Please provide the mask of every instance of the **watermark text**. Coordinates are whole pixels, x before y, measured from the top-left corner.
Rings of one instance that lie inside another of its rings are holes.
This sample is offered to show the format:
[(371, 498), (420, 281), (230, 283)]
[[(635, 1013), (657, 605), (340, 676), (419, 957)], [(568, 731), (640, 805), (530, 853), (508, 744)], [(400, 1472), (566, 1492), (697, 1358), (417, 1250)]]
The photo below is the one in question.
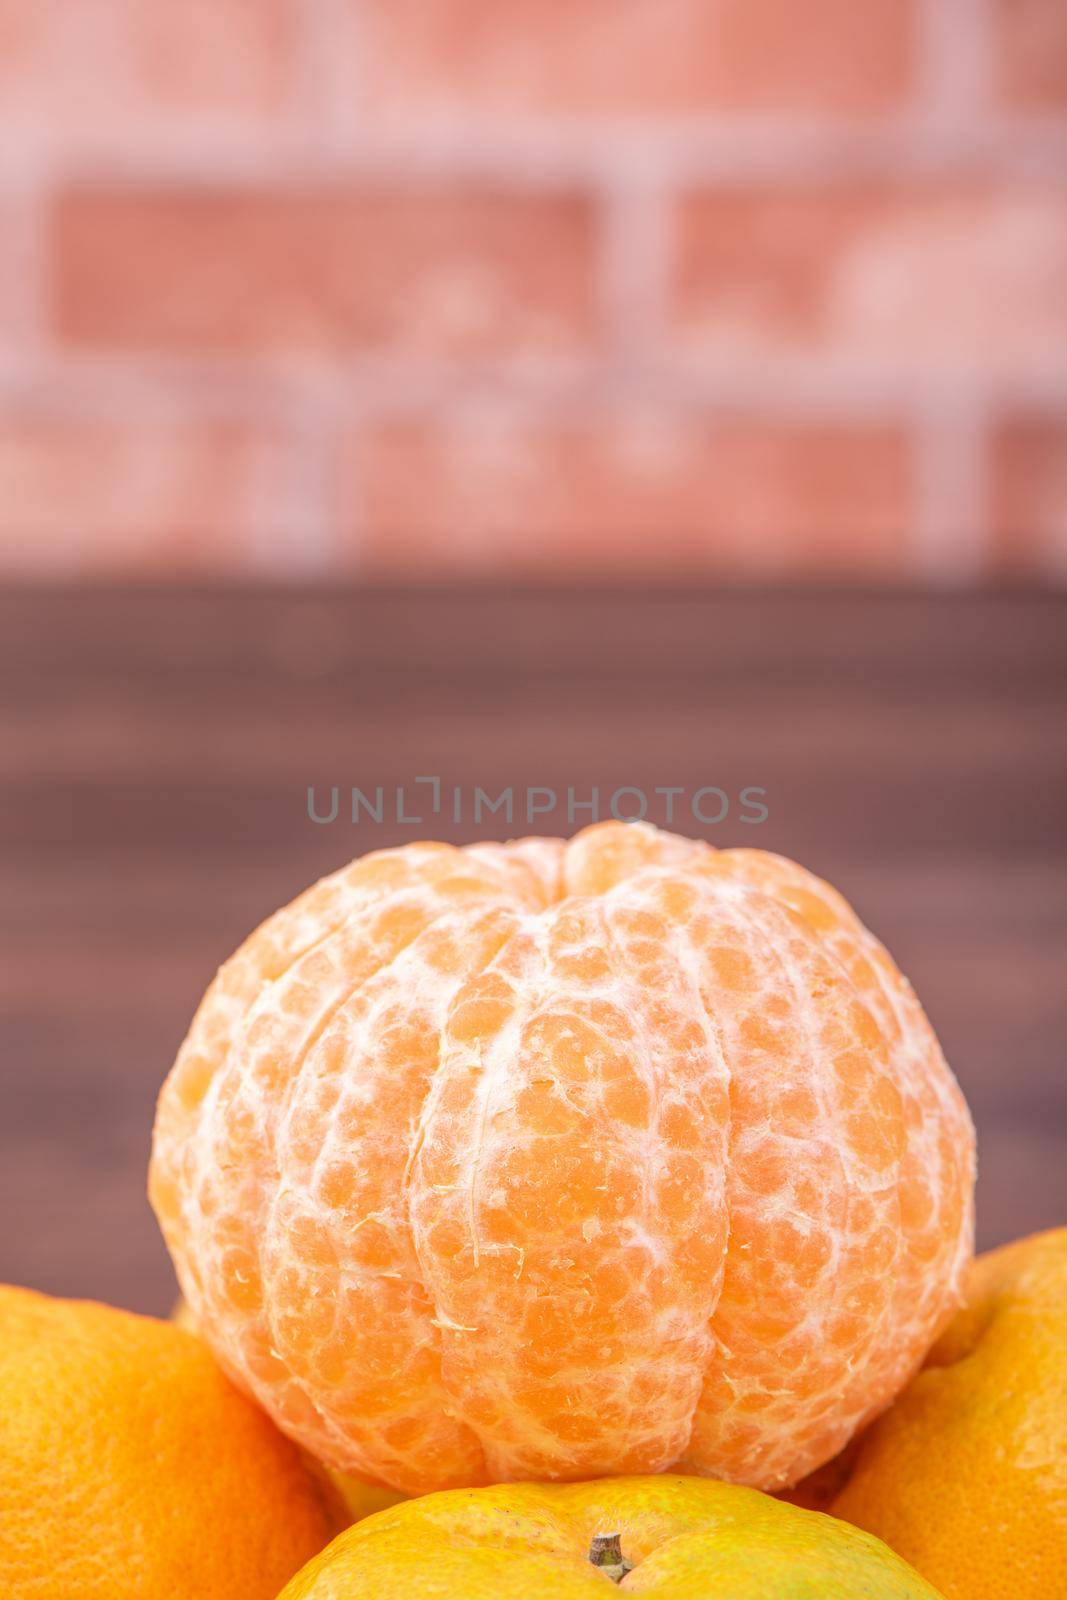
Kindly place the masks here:
[(733, 791), (713, 784), (692, 788), (680, 785), (621, 785), (614, 788), (531, 785), (511, 785), (495, 790), (481, 786), (447, 783), (437, 776), (418, 776), (399, 785), (309, 786), (307, 790), (307, 818), (319, 827), (335, 824), (425, 826), (438, 817), (457, 825), (495, 822), (510, 826), (565, 822), (569, 830), (610, 818), (622, 822), (649, 821), (668, 828), (688, 823), (709, 829), (732, 821), (754, 826), (768, 821), (767, 789), (752, 784)]

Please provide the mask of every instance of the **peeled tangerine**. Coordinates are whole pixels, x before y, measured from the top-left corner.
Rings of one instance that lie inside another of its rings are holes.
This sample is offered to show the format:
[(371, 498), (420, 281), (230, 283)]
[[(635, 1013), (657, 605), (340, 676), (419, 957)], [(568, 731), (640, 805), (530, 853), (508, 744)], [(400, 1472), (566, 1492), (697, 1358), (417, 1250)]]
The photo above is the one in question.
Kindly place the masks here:
[(753, 850), (719, 850), (642, 825), (599, 824), (573, 837), (465, 847), (420, 843), (364, 857), (317, 885), (265, 923), (223, 967), (205, 996), (159, 1101), (150, 1191), (195, 1320), (225, 1368), (302, 1445), (335, 1468), (410, 1492), (528, 1478), (576, 1479), (677, 1469), (763, 1488), (789, 1484), (834, 1454), (908, 1380), (957, 1299), (972, 1240), (973, 1132), (966, 1107), (913, 990), (837, 892), (788, 860)]

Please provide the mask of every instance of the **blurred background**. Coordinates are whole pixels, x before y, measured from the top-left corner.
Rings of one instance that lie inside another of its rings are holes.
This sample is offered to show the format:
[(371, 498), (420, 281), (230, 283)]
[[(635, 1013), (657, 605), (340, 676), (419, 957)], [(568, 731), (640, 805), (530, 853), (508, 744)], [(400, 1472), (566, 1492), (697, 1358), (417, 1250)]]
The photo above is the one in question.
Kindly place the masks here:
[(485, 0), (0, 0), (0, 568), (34, 574), (449, 577), (468, 574), (793, 576), (964, 582), (996, 574), (1060, 581), (1067, 570), (1067, 6), (1052, 0)]
[[(165, 1312), (176, 1286), (143, 1192), (154, 1097), (212, 971), (256, 923), (318, 876), (365, 850), (431, 837), (575, 831), (564, 796), (606, 807), (618, 786), (766, 790), (767, 822), (675, 820), (680, 832), (792, 854), (842, 888), (913, 979), (975, 1112), (980, 1138), (979, 1239), (985, 1247), (1067, 1218), (1067, 357), (1067, 4), (1059, 0), (135, 0), (0, 0), (0, 1278)], [(421, 775), (464, 790), (551, 787), (559, 803), (531, 821), (425, 811)], [(347, 820), (350, 787), (388, 796), (381, 823)], [(309, 820), (308, 787), (341, 791), (337, 824)]]

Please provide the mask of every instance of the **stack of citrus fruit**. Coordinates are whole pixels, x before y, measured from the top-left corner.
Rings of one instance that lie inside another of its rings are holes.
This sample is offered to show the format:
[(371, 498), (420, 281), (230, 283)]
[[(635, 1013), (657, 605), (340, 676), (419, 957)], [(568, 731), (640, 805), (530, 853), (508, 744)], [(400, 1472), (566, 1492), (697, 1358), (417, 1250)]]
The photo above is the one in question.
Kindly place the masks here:
[[(601, 824), (567, 841), (412, 846), (359, 859), (269, 919), (222, 969), (205, 997), (159, 1102), (149, 1187), (194, 1325), (246, 1401), (215, 1375), (229, 1406), (260, 1429), (257, 1486), (225, 1424), (183, 1400), (180, 1420), (212, 1436), (276, 1542), (225, 1557), (249, 1575), (241, 1594), (272, 1596), (341, 1514), (335, 1484), (347, 1482), (349, 1514), (388, 1490), (426, 1497), (374, 1515), (325, 1551), (285, 1591), (290, 1600), (353, 1600), (365, 1596), (593, 1595), (605, 1582), (677, 1595), (931, 1597), (933, 1589), (870, 1534), (752, 1491), (784, 1488), (815, 1472), (798, 1494), (880, 1534), (955, 1600), (986, 1600), (974, 1562), (929, 1531), (952, 1497), (915, 1453), (925, 1439), (954, 1439), (943, 1474), (976, 1474), (986, 1461), (963, 1415), (978, 1372), (1014, 1375), (1017, 1409), (994, 1408), (990, 1425), (1028, 1442), (997, 1457), (1054, 1485), (1065, 1439), (1032, 1421), (1056, 1401), (1067, 1311), (1055, 1265), (1034, 1279), (1029, 1254), (983, 1270), (958, 1318), (971, 1251), (974, 1147), (968, 1111), (911, 987), (837, 892), (789, 861), (750, 850), (717, 850), (640, 825)], [(175, 1470), (181, 1450), (109, 1388), (94, 1412), (100, 1428), (139, 1435), (131, 1455), (145, 1472)], [(1064, 1557), (1067, 1521), (1057, 1488), (1000, 1537), (1013, 1561), (1032, 1538)], [(79, 1594), (230, 1595), (208, 1570), (184, 1582), (160, 1566), (146, 1587), (80, 1588)], [(164, 1524), (138, 1523), (139, 1539), (180, 1545), (183, 1514), (169, 1505)], [(1035, 1387), (1034, 1326), (1051, 1375)], [(16, 1600), (60, 1594), (20, 1579)], [(1018, 1600), (1052, 1600), (1039, 1575)], [(196, 1517), (199, 1551), (220, 1515)], [(882, 1420), (931, 1349), (930, 1364)], [(209, 1497), (225, 1514), (229, 1479)], [(1021, 1492), (1002, 1492), (1009, 1522)]]

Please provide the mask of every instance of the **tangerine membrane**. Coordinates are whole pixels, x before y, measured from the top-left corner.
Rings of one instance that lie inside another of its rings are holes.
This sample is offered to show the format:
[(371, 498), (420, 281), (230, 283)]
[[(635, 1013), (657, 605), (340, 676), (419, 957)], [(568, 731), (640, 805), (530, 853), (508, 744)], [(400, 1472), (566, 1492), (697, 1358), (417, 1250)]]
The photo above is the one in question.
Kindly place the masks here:
[(576, 1479), (677, 1469), (769, 1489), (793, 1482), (831, 1456), (905, 1384), (954, 1305), (972, 1246), (973, 1130), (964, 1101), (911, 987), (837, 892), (794, 863), (756, 850), (719, 850), (639, 824), (602, 823), (564, 840), (469, 845), (415, 844), (358, 859), (270, 918), (223, 967), (204, 998), (159, 1101), (150, 1182), (152, 1200), (197, 1324), (228, 1372), (303, 1446), (337, 1469), (411, 1493), (525, 1478)]

